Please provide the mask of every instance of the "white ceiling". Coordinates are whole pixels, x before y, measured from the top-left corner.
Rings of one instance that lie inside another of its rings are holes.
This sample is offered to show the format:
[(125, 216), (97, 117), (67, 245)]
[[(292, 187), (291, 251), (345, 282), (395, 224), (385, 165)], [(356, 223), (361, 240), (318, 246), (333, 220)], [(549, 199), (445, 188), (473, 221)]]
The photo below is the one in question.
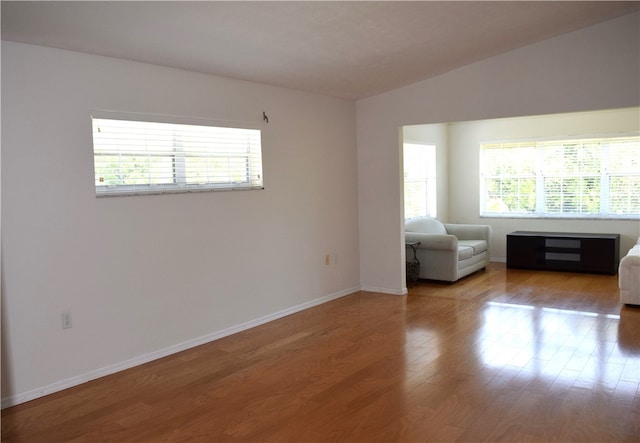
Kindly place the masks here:
[(2, 39), (117, 57), (319, 93), (349, 99), (359, 99), (419, 81), (485, 58), (639, 10), (639, 1), (535, 2), (516, 1), (446, 2), (191, 2), (93, 2), (19, 2), (1, 1)]

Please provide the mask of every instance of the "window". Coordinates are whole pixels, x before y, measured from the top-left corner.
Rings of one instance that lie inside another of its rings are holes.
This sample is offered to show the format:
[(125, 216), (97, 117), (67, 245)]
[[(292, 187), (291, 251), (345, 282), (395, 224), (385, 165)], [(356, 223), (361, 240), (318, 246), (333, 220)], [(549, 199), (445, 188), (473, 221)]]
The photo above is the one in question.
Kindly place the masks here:
[(404, 194), (405, 218), (407, 219), (422, 216), (436, 217), (436, 147), (432, 145), (414, 144), (404, 144), (403, 148), (404, 166)]
[(481, 215), (489, 216), (570, 217), (590, 217), (633, 218), (640, 217), (640, 137), (626, 137), (528, 142), (514, 142), (482, 144), (480, 148), (480, 189)]
[(261, 149), (261, 130), (254, 129), (111, 119), (93, 118), (93, 135), (96, 196), (150, 194), (219, 190), (263, 189)]

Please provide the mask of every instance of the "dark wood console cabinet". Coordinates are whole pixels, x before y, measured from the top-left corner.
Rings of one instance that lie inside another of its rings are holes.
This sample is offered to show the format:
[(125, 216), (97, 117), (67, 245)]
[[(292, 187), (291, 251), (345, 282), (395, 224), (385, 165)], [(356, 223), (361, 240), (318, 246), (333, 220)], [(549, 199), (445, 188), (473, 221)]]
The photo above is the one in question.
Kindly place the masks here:
[(616, 274), (618, 269), (620, 234), (612, 234), (570, 233), (547, 232), (516, 231), (507, 235), (507, 268), (569, 271), (591, 273)]

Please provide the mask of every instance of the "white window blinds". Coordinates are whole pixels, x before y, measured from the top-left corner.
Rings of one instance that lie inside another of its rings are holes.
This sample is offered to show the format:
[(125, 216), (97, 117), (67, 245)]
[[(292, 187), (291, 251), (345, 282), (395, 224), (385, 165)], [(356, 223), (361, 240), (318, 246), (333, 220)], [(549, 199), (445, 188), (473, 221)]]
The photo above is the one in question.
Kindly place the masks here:
[(415, 144), (405, 143), (403, 147), (404, 171), (404, 206), (406, 219), (422, 216), (436, 217), (436, 146), (432, 145)]
[(261, 145), (261, 130), (254, 129), (181, 124), (93, 118), (94, 167), (96, 192), (97, 196), (186, 192), (220, 190), (263, 189)]
[(603, 138), (546, 141), (492, 143), (481, 145), (480, 184), (481, 215), (501, 216), (597, 217), (640, 217), (640, 136)]

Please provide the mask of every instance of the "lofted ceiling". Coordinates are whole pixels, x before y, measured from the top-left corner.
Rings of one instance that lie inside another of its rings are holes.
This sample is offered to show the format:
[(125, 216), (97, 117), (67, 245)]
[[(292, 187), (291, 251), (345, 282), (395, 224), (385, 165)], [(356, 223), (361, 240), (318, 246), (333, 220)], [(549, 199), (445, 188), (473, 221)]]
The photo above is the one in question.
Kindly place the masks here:
[(302, 90), (348, 99), (359, 99), (404, 86), (501, 53), (640, 10), (638, 1), (502, 1), (352, 2), (229, 2), (149, 1), (21, 2), (1, 1), (2, 39), (116, 57)]

